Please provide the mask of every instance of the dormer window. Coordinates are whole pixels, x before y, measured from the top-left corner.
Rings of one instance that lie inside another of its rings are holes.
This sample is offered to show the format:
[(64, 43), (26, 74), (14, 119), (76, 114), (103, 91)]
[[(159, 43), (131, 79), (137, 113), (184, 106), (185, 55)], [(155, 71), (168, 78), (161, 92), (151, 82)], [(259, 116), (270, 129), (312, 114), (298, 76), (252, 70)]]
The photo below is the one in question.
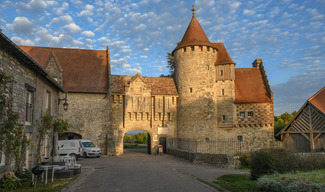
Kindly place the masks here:
[(224, 74), (223, 70), (220, 70), (220, 76), (223, 76)]

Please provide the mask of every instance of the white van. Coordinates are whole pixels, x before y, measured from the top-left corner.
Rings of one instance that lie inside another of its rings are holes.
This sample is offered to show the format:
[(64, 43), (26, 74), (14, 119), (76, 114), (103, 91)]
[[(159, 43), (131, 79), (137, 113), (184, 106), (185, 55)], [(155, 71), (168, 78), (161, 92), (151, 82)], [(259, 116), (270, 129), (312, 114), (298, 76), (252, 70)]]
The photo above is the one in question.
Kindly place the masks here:
[(91, 141), (89, 140), (78, 139), (74, 140), (59, 140), (58, 143), (58, 154), (61, 156), (69, 155), (75, 157), (77, 160), (77, 158), (82, 156), (85, 157), (100, 157), (102, 153), (101, 154), (101, 149), (99, 148)]
[(79, 140), (58, 140), (58, 155), (60, 156), (64, 156), (68, 155), (76, 158), (77, 159), (82, 156), (82, 152), (81, 145)]

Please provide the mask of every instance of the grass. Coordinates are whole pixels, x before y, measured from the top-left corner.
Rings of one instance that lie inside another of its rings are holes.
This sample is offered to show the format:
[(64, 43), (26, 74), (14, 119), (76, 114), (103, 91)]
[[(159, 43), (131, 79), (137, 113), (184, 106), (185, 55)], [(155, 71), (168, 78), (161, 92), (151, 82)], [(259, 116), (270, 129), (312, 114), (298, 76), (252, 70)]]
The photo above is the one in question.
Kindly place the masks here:
[(232, 174), (228, 175), (225, 175), (217, 178), (214, 182), (216, 184), (232, 192), (248, 192), (255, 191), (256, 185), (257, 185), (257, 181), (247, 179), (247, 175), (245, 174)]
[(43, 182), (38, 180), (36, 188), (32, 187), (31, 185), (31, 181), (26, 181), (22, 183), (22, 187), (13, 191), (18, 192), (58, 192), (69, 184), (69, 183), (78, 178), (79, 175), (73, 176), (75, 177), (64, 179), (54, 179), (53, 183), (49, 178), (47, 185), (43, 186)]
[(143, 144), (131, 143), (124, 143), (124, 148), (147, 148), (147, 144)]

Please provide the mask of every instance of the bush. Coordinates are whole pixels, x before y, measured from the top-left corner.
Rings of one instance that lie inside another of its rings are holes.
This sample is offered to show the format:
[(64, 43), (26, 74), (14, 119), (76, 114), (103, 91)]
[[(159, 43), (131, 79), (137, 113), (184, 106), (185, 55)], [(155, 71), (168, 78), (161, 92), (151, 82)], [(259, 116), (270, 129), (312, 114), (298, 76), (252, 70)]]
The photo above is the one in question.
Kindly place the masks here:
[(251, 154), (249, 153), (244, 153), (240, 155), (239, 159), (241, 167), (246, 167), (250, 168), (251, 166), (250, 162), (251, 160)]
[(270, 154), (274, 162), (275, 167), (274, 168), (275, 171), (279, 173), (285, 173), (293, 171), (296, 171), (298, 168), (298, 164), (299, 160), (293, 151), (287, 149), (281, 148), (272, 148), (274, 149), (269, 149), (265, 150), (266, 152)]
[(304, 172), (300, 172), (297, 174), (283, 174), (265, 175), (258, 179), (257, 184), (257, 188), (259, 191), (272, 192), (276, 192), (280, 191), (285, 192), (298, 191), (296, 192), (305, 191), (312, 191), (325, 192), (325, 170), (320, 170), (316, 171), (308, 172), (302, 173)]
[(15, 179), (7, 179), (4, 178), (0, 179), (0, 190), (1, 188), (0, 192), (1, 191), (5, 192), (14, 190), (22, 186), (21, 185), (21, 184), (19, 180)]
[(266, 174), (270, 174), (274, 173), (274, 162), (271, 155), (263, 151), (256, 151), (251, 154), (251, 179), (253, 179), (255, 180), (261, 176)]

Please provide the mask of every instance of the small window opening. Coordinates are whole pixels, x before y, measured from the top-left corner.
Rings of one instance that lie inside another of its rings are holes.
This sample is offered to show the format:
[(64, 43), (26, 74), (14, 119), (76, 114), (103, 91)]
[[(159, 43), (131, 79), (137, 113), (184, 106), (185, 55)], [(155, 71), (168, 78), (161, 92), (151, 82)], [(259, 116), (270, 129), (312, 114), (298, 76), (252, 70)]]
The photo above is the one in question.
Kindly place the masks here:
[(199, 46), (200, 51), (203, 51), (203, 46)]
[(195, 50), (193, 45), (192, 47), (191, 45), (191, 51), (194, 51)]
[(245, 112), (240, 112), (240, 117), (244, 117), (243, 118), (245, 117)]
[(240, 142), (244, 141), (243, 140), (243, 137), (241, 136), (237, 136), (237, 140)]
[(224, 74), (222, 69), (220, 72), (220, 76), (223, 76)]
[(222, 121), (226, 121), (226, 115), (222, 115)]
[(190, 90), (190, 93), (192, 93), (192, 88), (188, 89)]
[(224, 89), (222, 89), (222, 94), (224, 97), (225, 94)]
[(249, 111), (247, 115), (249, 117), (253, 117), (253, 111)]
[(183, 48), (183, 52), (186, 52), (186, 48), (187, 47)]
[(209, 70), (209, 65), (206, 65), (206, 70)]
[(210, 51), (210, 47), (207, 47), (207, 51)]

